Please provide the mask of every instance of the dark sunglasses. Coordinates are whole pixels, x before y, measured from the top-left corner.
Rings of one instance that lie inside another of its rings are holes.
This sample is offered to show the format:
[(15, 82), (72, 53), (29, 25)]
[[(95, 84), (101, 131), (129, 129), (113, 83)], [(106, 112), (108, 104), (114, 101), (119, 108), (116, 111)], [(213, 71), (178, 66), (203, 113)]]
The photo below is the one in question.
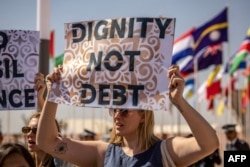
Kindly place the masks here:
[(119, 113), (121, 116), (122, 117), (126, 117), (128, 114), (128, 109), (109, 109), (109, 115), (113, 117), (114, 117), (117, 112), (119, 111)]
[(26, 127), (22, 127), (22, 132), (25, 134), (30, 133), (28, 132), (32, 131), (32, 133), (36, 134), (37, 130), (37, 128)]

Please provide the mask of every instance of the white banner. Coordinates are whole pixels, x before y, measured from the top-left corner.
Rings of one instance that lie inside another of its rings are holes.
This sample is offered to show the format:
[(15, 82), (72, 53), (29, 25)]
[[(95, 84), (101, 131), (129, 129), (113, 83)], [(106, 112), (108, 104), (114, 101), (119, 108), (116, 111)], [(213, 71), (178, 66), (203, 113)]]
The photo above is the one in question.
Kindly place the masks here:
[(36, 98), (36, 93), (34, 90), (34, 82), (35, 74), (38, 73), (39, 49), (40, 39), (38, 31), (9, 30), (0, 31), (0, 93), (0, 110), (27, 110), (36, 109), (37, 105)]
[(62, 76), (63, 78), (61, 84), (57, 85), (53, 85), (53, 91), (50, 95), (50, 100), (59, 103), (80, 106), (114, 108), (128, 108), (158, 110), (167, 110), (168, 96), (168, 85), (167, 70), (171, 63), (175, 24), (175, 19), (167, 18), (119, 18), (117, 19), (112, 19), (84, 22), (71, 23), (65, 24), (65, 47), (63, 67), (64, 71)]

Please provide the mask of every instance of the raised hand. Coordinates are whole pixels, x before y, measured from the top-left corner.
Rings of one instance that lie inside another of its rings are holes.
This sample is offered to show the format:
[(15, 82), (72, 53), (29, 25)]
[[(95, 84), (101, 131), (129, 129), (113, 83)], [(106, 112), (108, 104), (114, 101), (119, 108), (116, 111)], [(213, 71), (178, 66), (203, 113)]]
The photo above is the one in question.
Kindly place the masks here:
[(169, 67), (167, 75), (169, 78), (170, 79), (168, 87), (169, 89), (169, 97), (172, 103), (176, 105), (179, 103), (179, 99), (180, 101), (183, 97), (183, 94), (185, 82), (183, 78), (180, 73), (179, 68), (180, 67), (176, 65), (172, 65), (174, 66)]
[(37, 92), (38, 108), (40, 110), (42, 109), (44, 102), (44, 98), (46, 87), (46, 85), (44, 81), (44, 74), (40, 73), (37, 73), (34, 80), (34, 84), (35, 84), (34, 88)]
[(61, 74), (63, 71), (63, 66), (59, 65), (58, 67), (54, 68), (53, 72), (47, 75), (46, 78), (46, 83), (48, 90), (50, 90), (53, 83), (59, 83), (59, 82), (61, 79)]

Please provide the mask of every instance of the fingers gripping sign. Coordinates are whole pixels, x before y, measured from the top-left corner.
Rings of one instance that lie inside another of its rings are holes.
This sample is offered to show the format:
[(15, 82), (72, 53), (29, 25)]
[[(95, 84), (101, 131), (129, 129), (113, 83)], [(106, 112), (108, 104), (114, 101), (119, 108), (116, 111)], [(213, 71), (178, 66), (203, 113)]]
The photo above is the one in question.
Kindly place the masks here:
[(48, 75), (47, 74), (46, 80), (46, 84), (48, 89), (51, 89), (52, 84), (55, 83), (59, 84), (61, 78), (61, 74), (63, 70), (62, 66), (57, 66), (59, 67), (55, 68), (54, 69), (53, 73), (52, 73)]
[(174, 65), (170, 67), (168, 72), (168, 76), (170, 79), (168, 87), (169, 89), (169, 97), (172, 102), (172, 103), (176, 104), (179, 99), (182, 98), (183, 98), (184, 83), (184, 80), (179, 71), (179, 66)]

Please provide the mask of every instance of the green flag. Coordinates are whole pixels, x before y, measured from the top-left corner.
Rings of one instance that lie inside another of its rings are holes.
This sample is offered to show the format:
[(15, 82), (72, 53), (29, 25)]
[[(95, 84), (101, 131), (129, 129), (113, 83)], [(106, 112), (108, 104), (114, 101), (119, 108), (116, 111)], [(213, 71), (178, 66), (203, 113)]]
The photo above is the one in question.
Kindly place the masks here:
[(249, 27), (247, 34), (247, 35), (241, 44), (239, 49), (234, 58), (232, 64), (230, 68), (229, 73), (232, 74), (236, 71), (241, 62), (244, 61), (247, 56), (250, 52), (250, 29)]
[(61, 54), (55, 57), (55, 67), (59, 66), (57, 65), (62, 65), (63, 63), (64, 53)]

